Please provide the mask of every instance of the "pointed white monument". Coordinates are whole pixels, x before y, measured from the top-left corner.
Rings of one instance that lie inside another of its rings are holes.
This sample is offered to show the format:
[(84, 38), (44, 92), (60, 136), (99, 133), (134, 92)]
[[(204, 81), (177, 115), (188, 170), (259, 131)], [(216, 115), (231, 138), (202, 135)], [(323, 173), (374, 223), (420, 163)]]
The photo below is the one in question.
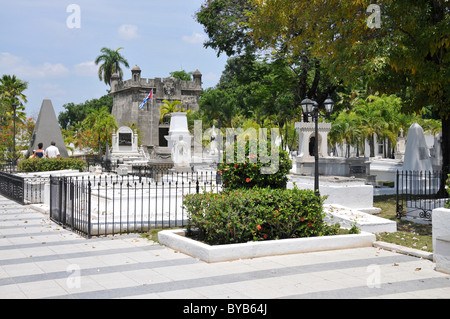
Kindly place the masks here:
[(417, 123), (413, 123), (410, 127), (408, 131), (405, 154), (404, 159), (403, 170), (410, 171), (432, 171), (432, 166), (431, 159), (427, 145), (425, 139), (424, 133), (422, 127)]

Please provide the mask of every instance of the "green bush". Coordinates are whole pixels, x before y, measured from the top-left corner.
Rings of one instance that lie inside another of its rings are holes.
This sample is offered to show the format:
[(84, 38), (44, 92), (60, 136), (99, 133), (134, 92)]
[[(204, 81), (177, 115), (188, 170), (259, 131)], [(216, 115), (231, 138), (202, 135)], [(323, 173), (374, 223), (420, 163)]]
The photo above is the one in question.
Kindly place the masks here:
[(41, 158), (43, 159), (36, 158), (30, 159), (25, 159), (18, 163), (18, 170), (25, 172), (34, 172), (51, 171), (69, 169), (75, 169), (80, 171), (84, 171), (86, 167), (86, 162), (80, 159), (70, 158), (64, 158), (61, 157), (57, 158)]
[(339, 226), (327, 226), (323, 220), (324, 214), (322, 209), (323, 199), (316, 196), (311, 190), (257, 188), (253, 189), (245, 189), (231, 190), (220, 193), (207, 192), (198, 194), (185, 195), (183, 203), (189, 215), (187, 229), (187, 237), (193, 237), (212, 245), (235, 243), (242, 243), (250, 241), (270, 240), (290, 238), (296, 238), (336, 234)]
[[(272, 148), (270, 143), (267, 144), (267, 152), (260, 152), (259, 147), (259, 143), (253, 150), (247, 141), (244, 147), (238, 147), (238, 143), (235, 143), (234, 146), (228, 146), (224, 154), (223, 162), (219, 166), (219, 173), (222, 177), (222, 181), (224, 189), (252, 188), (256, 187), (263, 188), (267, 187), (274, 188), (285, 188), (288, 180), (287, 174), (289, 173), (292, 164), (287, 152), (276, 147)], [(227, 158), (230, 147), (234, 147), (234, 158), (231, 160)], [(273, 158), (277, 158), (277, 163), (270, 163)]]

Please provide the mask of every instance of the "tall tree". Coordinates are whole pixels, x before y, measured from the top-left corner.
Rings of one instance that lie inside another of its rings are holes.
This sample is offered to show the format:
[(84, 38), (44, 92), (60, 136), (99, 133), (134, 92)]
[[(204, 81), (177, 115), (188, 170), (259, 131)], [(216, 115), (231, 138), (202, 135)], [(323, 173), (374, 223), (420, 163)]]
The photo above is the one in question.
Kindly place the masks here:
[(117, 123), (113, 115), (111, 114), (106, 106), (99, 109), (91, 109), (89, 113), (86, 117), (81, 124), (84, 132), (89, 132), (93, 133), (93, 141), (95, 140), (99, 141), (97, 146), (101, 146), (101, 150), (105, 152), (106, 144), (111, 145), (111, 139), (113, 131), (118, 129)]
[(102, 63), (99, 68), (98, 73), (99, 79), (104, 81), (104, 84), (111, 85), (111, 78), (114, 73), (117, 73), (121, 81), (123, 78), (123, 72), (121, 67), (121, 63), (122, 64), (129, 69), (129, 65), (127, 61), (118, 51), (124, 48), (121, 47), (116, 50), (113, 50), (105, 47), (101, 49), (102, 54), (97, 57), (95, 63), (98, 65), (101, 61)]
[[(381, 25), (373, 27), (368, 18), (373, 18), (366, 12), (373, 1), (369, 0), (348, 1), (334, 0), (311, 1), (303, 0), (252, 0), (255, 7), (249, 25), (255, 40), (267, 47), (282, 47), (296, 54), (307, 51), (320, 60), (329, 76), (343, 81), (349, 84), (362, 77), (369, 81), (369, 86), (388, 94), (394, 93), (402, 94), (404, 111), (419, 112), (424, 106), (431, 105), (442, 121), (442, 144), (444, 180), (450, 169), (450, 106), (449, 99), (450, 79), (449, 61), (450, 31), (449, 2), (444, 0), (381, 0), (377, 2), (382, 12), (375, 18), (381, 19)], [(444, 187), (445, 183), (441, 182), (441, 194), (445, 194)]]
[(0, 79), (0, 98), (8, 100), (11, 104), (15, 103), (19, 106), (23, 106), (23, 103), (26, 103), (27, 101), (26, 97), (23, 92), (28, 88), (28, 82), (20, 80), (14, 75), (3, 75)]
[[(294, 98), (289, 109), (298, 109), (297, 113), (301, 112), (299, 105), (301, 100), (306, 97), (313, 98), (320, 104), (331, 94), (336, 90), (338, 83), (332, 79), (323, 76), (324, 72), (319, 60), (313, 57), (308, 50), (293, 52), (283, 45), (278, 45), (275, 50), (271, 49), (270, 53), (253, 35), (254, 31), (250, 18), (255, 15), (256, 6), (249, 0), (209, 0), (201, 7), (197, 14), (197, 21), (203, 25), (208, 36), (208, 41), (204, 42), (205, 47), (210, 47), (216, 50), (218, 55), (224, 53), (229, 56), (240, 55), (238, 66), (243, 66), (254, 63), (256, 57), (262, 58), (267, 56), (271, 58), (271, 62), (276, 62), (291, 70), (288, 78), (291, 82), (289, 87)], [(279, 77), (275, 80), (284, 79)]]
[[(13, 160), (15, 162), (17, 159), (16, 150), (21, 147), (16, 142), (16, 134), (21, 131), (23, 131), (22, 127), (26, 127), (27, 122), (26, 121), (25, 107), (24, 105), (27, 101), (26, 97), (23, 92), (27, 89), (28, 83), (19, 79), (14, 75), (3, 75), (0, 79), (0, 127), (1, 125), (0, 133), (1, 143), (0, 147), (1, 157), (5, 155), (5, 150), (9, 149), (12, 153), (6, 154), (9, 160)], [(26, 138), (26, 134), (22, 137)]]
[(28, 88), (28, 82), (20, 80), (14, 75), (3, 75), (0, 79), (0, 98), (2, 101), (1, 105), (5, 108), (1, 111), (2, 120), (12, 119), (14, 113), (13, 104), (17, 105), (15, 111), (16, 113), (16, 119), (22, 122), (26, 119), (25, 108), (24, 103), (27, 103), (27, 99), (23, 92)]
[(223, 53), (229, 56), (251, 53), (256, 49), (249, 33), (248, 22), (248, 11), (251, 11), (253, 7), (248, 0), (207, 0), (201, 7), (196, 14), (197, 21), (204, 26), (204, 32), (208, 35), (208, 39), (204, 44), (205, 47), (209, 47), (217, 51), (217, 56)]
[(199, 112), (202, 114), (205, 124), (210, 126), (215, 125), (223, 127), (232, 127), (232, 120), (236, 113), (236, 109), (232, 100), (227, 90), (223, 90), (215, 88), (208, 88), (202, 92), (201, 96), (199, 100)]
[(83, 103), (76, 104), (72, 102), (63, 105), (64, 111), (60, 112), (58, 116), (58, 120), (59, 124), (62, 129), (69, 129), (82, 122), (90, 112), (92, 108), (93, 109), (98, 110), (105, 106), (107, 107), (109, 112), (111, 112), (113, 105), (113, 97), (107, 94), (97, 99), (88, 100)]

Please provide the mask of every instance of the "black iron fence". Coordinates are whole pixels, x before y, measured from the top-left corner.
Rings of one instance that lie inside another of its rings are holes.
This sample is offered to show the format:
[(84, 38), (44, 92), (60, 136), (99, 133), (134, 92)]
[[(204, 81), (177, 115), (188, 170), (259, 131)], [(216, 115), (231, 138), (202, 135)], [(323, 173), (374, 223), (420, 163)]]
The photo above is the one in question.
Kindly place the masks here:
[(13, 163), (13, 161), (0, 161), (0, 171), (3, 172), (7, 172), (12, 173), (16, 171), (16, 167)]
[(448, 198), (439, 198), (438, 194), (440, 189), (442, 173), (441, 171), (397, 171), (396, 178), (396, 215), (399, 219), (406, 216), (413, 218), (419, 218), (431, 221), (432, 217), (432, 210), (436, 208), (443, 207)]
[(22, 205), (44, 203), (45, 201), (45, 188), (49, 181), (48, 177), (36, 175), (28, 175), (26, 176), (16, 172), (17, 173), (0, 172), (0, 194)]
[(221, 190), (221, 185), (217, 183), (215, 171), (204, 173), (182, 173), (170, 172), (156, 176), (154, 171), (150, 177), (144, 175), (146, 174), (121, 176), (116, 175), (74, 178), (64, 177), (50, 177), (50, 217), (53, 221), (86, 237), (148, 231), (152, 228), (180, 227), (185, 226), (187, 219), (187, 214), (182, 205), (183, 196), (190, 193), (198, 193), (204, 191), (212, 191), (217, 192)]
[(16, 175), (5, 172), (0, 172), (0, 194), (23, 205), (25, 202), (24, 198), (24, 194), (25, 183), (24, 178)]

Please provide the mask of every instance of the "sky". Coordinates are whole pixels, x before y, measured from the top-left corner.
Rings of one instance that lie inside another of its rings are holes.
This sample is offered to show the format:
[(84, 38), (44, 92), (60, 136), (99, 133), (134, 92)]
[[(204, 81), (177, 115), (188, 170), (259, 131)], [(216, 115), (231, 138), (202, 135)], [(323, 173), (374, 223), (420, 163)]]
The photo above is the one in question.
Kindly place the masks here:
[(56, 115), (65, 110), (63, 105), (72, 102), (77, 104), (105, 95), (110, 87), (98, 78), (98, 66), (94, 62), (103, 47), (115, 50), (121, 47), (120, 53), (127, 59), (130, 69), (124, 68), (124, 80), (131, 79), (131, 68), (137, 64), (141, 69), (141, 78), (170, 77), (170, 72), (182, 70), (189, 72), (199, 70), (202, 74), (203, 88), (214, 87), (218, 82), (227, 61), (227, 56), (217, 57), (217, 53), (212, 49), (203, 47), (206, 36), (201, 25), (195, 20), (194, 15), (206, 0), (89, 0), (16, 0), (12, 1), (0, 0), (0, 76), (7, 74), (28, 82), (28, 88), (24, 93), (29, 101), (25, 104), (27, 116), (37, 119), (43, 99), (47, 98), (51, 99)]

